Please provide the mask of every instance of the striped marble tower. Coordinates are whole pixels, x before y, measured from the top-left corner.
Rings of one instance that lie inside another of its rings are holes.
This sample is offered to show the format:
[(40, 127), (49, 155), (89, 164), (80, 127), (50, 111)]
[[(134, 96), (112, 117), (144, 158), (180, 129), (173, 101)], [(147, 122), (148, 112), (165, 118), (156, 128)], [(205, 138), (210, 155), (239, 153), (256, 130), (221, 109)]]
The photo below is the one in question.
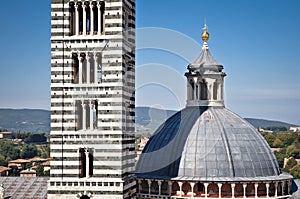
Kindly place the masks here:
[(51, 9), (51, 132), (50, 137), (51, 147), (51, 169), (48, 187), (48, 198), (68, 198), (73, 199), (99, 198), (104, 199), (135, 198), (134, 161), (135, 156), (134, 147), (135, 87), (135, 0), (72, 0), (52, 0)]

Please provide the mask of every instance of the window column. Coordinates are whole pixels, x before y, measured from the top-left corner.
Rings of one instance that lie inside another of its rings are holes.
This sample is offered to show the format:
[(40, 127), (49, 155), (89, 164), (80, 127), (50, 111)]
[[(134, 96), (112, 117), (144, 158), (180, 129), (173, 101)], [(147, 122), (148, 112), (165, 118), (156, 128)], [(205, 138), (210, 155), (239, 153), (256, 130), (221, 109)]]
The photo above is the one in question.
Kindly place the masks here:
[(90, 73), (91, 69), (90, 71), (91, 67), (92, 55), (90, 53), (86, 53), (87, 55), (87, 84), (90, 84), (91, 83), (90, 79), (90, 75), (91, 71)]
[(86, 130), (86, 103), (85, 105), (84, 101), (82, 101), (82, 129), (85, 130)]
[(86, 163), (86, 177), (89, 177), (90, 172), (89, 171), (89, 153), (88, 149), (85, 149), (85, 153)]
[(259, 197), (258, 196), (258, 183), (256, 183), (254, 184), (255, 190), (255, 198)]
[(99, 71), (98, 73), (98, 68), (101, 63), (101, 53), (95, 53), (94, 58), (95, 63), (94, 64), (94, 82), (97, 83), (98, 83), (98, 75), (100, 75)]
[(219, 193), (219, 198), (221, 198), (222, 194), (221, 195), (222, 191), (222, 183), (218, 183)]
[(90, 130), (93, 130), (93, 120), (94, 122), (93, 117), (93, 109), (94, 105), (93, 104), (91, 100), (89, 104), (90, 110), (90, 125), (89, 123), (90, 128), (89, 126)]
[(269, 188), (270, 184), (268, 183), (266, 183), (266, 195), (268, 199), (269, 197)]
[(150, 196), (151, 192), (151, 180), (148, 179), (147, 181), (148, 183), (148, 193)]
[(84, 54), (80, 54), (79, 67), (79, 75), (78, 73), (79, 77), (79, 84), (82, 84), (83, 70), (83, 63), (85, 59), (85, 58)]
[(275, 182), (275, 197), (277, 197), (278, 189), (277, 191), (278, 187), (278, 182)]
[(161, 186), (162, 182), (159, 180), (158, 180), (159, 194), (160, 196), (161, 194)]
[(141, 186), (142, 182), (139, 178), (138, 180), (138, 193), (141, 193), (142, 188), (142, 184)]
[(235, 183), (233, 183), (231, 184), (232, 194), (232, 198), (235, 198), (235, 185), (236, 187)]
[(195, 183), (193, 182), (190, 183), (192, 195), (191, 198), (194, 198), (194, 187)]
[(173, 195), (172, 194), (172, 181), (168, 181), (169, 189), (169, 196)]
[(291, 184), (292, 184), (290, 180), (286, 183), (288, 183), (287, 187), (288, 185), (288, 193), (286, 194), (290, 195), (291, 191)]
[(90, 6), (90, 35), (93, 35), (94, 31), (94, 16), (93, 7), (93, 3), (91, 3)]
[(205, 198), (207, 198), (208, 194), (207, 196), (208, 192), (207, 194), (208, 190), (207, 189), (209, 184), (208, 183), (204, 183), (205, 191)]
[(102, 3), (99, 3), (98, 8), (98, 35), (101, 35), (102, 26), (101, 28), (102, 19), (101, 4)]
[(182, 182), (178, 182), (178, 184), (180, 188), (180, 197), (182, 197), (182, 185), (183, 183)]
[(243, 197), (246, 198), (246, 192), (247, 184), (245, 183), (243, 183)]

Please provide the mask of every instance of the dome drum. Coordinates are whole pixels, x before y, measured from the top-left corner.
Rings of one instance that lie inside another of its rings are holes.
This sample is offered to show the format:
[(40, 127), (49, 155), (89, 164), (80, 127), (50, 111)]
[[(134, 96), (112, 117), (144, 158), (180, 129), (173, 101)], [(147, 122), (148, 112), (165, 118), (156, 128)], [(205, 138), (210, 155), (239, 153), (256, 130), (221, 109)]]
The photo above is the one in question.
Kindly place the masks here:
[(247, 181), (205, 181), (173, 180), (151, 179), (137, 178), (137, 199), (156, 198), (166, 199), (179, 198), (213, 198), (217, 199), (222, 198), (263, 198), (274, 199), (279, 197), (284, 199), (285, 198), (290, 198), (292, 191), (292, 178), (288, 175), (286, 176), (284, 175), (276, 180), (270, 181), (259, 180)]

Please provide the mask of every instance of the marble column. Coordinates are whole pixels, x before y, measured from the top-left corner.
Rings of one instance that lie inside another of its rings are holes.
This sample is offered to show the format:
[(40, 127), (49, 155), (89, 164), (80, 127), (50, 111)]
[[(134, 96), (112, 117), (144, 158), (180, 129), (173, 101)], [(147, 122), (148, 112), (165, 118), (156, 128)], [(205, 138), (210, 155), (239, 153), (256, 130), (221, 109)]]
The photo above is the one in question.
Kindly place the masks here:
[(83, 64), (85, 60), (85, 58), (81, 53), (79, 60), (79, 73), (78, 71), (79, 79), (79, 84), (82, 84), (83, 74)]
[(231, 184), (232, 198), (235, 198), (235, 188), (236, 184), (234, 183)]
[(157, 183), (158, 183), (159, 193), (160, 196), (161, 194), (161, 185), (162, 183), (159, 179)]
[(170, 181), (168, 181), (169, 192), (169, 196), (173, 195), (172, 194), (172, 182)]
[(245, 183), (243, 183), (243, 198), (246, 198), (246, 192), (247, 184)]
[(86, 70), (87, 74), (87, 82), (86, 80), (87, 84), (90, 84), (91, 83), (90, 78), (91, 71), (90, 73), (91, 69), (92, 54), (91, 56), (91, 54), (87, 52), (86, 54), (87, 56), (87, 62), (86, 67), (87, 65), (87, 72)]
[(86, 177), (90, 177), (89, 174), (89, 153), (88, 149), (85, 149), (86, 161)]
[(205, 193), (205, 198), (209, 197), (208, 196), (208, 190), (207, 190), (209, 183), (204, 183)]
[(98, 71), (99, 61), (99, 57), (96, 52), (95, 54), (94, 52), (94, 83), (97, 84), (98, 82)]
[(278, 189), (277, 191), (278, 187), (278, 182), (275, 182), (275, 197), (277, 197), (278, 193)]
[(268, 199), (269, 197), (269, 190), (270, 184), (268, 183), (266, 183), (266, 195)]
[(255, 198), (258, 198), (258, 183), (256, 183), (254, 184), (255, 190)]
[(180, 188), (180, 197), (182, 197), (182, 185), (183, 183), (182, 182), (178, 182), (178, 184)]
[(148, 184), (148, 193), (150, 196), (151, 192), (151, 180), (147, 180)]
[(85, 130), (86, 130), (86, 105), (83, 100), (82, 105), (82, 129)]
[(219, 198), (223, 197), (222, 196), (222, 188), (221, 190), (222, 186), (222, 183), (218, 183), (219, 193)]
[(192, 194), (191, 198), (194, 198), (194, 194), (195, 196), (194, 191), (194, 187), (195, 183), (193, 182), (190, 183), (191, 187), (191, 190)]
[(94, 105), (91, 100), (89, 104), (90, 110), (90, 117), (89, 115), (90, 119), (90, 123), (89, 125), (90, 127), (89, 126), (90, 130), (93, 130), (93, 120), (94, 122), (93, 117), (93, 111)]

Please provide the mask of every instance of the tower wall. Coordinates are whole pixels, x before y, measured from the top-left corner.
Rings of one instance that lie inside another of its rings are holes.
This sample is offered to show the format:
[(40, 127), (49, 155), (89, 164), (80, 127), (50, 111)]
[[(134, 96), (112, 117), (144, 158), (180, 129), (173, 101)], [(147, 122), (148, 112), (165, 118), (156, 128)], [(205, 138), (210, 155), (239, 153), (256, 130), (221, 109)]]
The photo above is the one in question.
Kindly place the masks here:
[(52, 0), (51, 9), (51, 127), (50, 140), (51, 168), (48, 189), (48, 198), (79, 198), (85, 196), (95, 198), (134, 198), (130, 196), (135, 192), (135, 182), (133, 178), (135, 153), (134, 152), (135, 75), (135, 0), (84, 1)]

